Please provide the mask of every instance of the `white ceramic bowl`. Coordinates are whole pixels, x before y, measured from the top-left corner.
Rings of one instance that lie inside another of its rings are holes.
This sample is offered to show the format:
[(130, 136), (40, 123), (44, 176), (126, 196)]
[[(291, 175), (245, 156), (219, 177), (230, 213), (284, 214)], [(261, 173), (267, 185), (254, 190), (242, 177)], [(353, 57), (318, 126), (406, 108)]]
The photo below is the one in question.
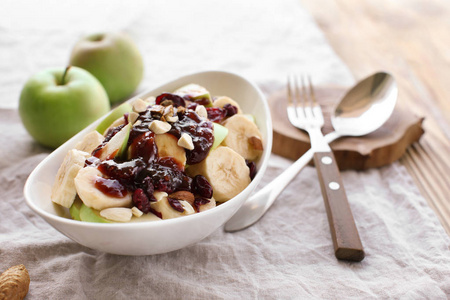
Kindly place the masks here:
[(264, 149), (263, 155), (257, 165), (258, 173), (248, 187), (237, 196), (216, 208), (200, 213), (178, 218), (153, 222), (119, 223), (109, 224), (82, 222), (71, 219), (68, 210), (52, 203), (50, 196), (51, 190), (57, 171), (67, 152), (88, 132), (94, 130), (97, 125), (103, 118), (98, 120), (79, 133), (57, 149), (38, 165), (30, 175), (24, 187), (24, 193), (28, 206), (43, 218), (56, 229), (73, 240), (87, 247), (114, 254), (129, 255), (149, 255), (163, 253), (179, 249), (202, 240), (223, 225), (239, 208), (245, 201), (261, 179), (266, 168), (272, 147), (272, 124), (269, 110), (265, 97), (256, 85), (235, 74), (218, 71), (207, 71), (184, 76), (168, 83), (160, 87), (137, 96), (129, 101), (139, 97), (155, 96), (163, 92), (170, 92), (181, 86), (191, 83), (196, 83), (205, 87), (214, 95), (225, 95), (237, 100), (244, 112), (253, 114), (263, 137)]

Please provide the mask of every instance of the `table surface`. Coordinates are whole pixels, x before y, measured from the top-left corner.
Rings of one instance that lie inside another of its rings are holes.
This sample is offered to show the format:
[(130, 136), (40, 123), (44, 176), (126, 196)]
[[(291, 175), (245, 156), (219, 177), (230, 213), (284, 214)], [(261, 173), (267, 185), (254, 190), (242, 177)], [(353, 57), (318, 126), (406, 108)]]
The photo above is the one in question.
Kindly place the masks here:
[(382, 70), (390, 71), (396, 78), (400, 87), (399, 105), (406, 105), (416, 114), (425, 118), (423, 125), (425, 132), (420, 141), (411, 146), (401, 160), (414, 179), (422, 194), (436, 213), (445, 230), (450, 234), (450, 156), (450, 89), (450, 74), (448, 70), (450, 63), (448, 47), (450, 40), (450, 2), (430, 0), (406, 1), (385, 1), (363, 0), (338, 1), (326, 0), (322, 1), (303, 0), (299, 1), (315, 19), (333, 48), (349, 68), (355, 78), (362, 78), (375, 71)]

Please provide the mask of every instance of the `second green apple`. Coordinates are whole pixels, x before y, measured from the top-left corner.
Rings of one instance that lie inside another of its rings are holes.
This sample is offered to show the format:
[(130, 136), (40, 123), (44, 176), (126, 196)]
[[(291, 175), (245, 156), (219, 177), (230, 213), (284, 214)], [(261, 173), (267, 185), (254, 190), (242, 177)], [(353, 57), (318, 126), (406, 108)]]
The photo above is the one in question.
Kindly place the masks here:
[(96, 77), (102, 84), (107, 92), (111, 105), (126, 99), (136, 90), (143, 77), (143, 60), (138, 48), (132, 39), (124, 33), (100, 33), (87, 36), (78, 41), (74, 47), (71, 54), (70, 61), (71, 65), (80, 67), (88, 71)]

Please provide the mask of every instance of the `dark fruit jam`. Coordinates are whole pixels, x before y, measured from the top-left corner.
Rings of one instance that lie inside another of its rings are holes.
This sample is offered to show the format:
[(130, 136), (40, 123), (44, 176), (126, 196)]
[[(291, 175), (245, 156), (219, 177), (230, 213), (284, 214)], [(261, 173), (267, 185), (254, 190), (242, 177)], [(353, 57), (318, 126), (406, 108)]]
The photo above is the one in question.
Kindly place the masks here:
[[(212, 122), (201, 118), (192, 110), (179, 106), (185, 106), (184, 99), (176, 95), (165, 93), (157, 97), (158, 105), (143, 112), (137, 118), (137, 123), (131, 128), (128, 144), (127, 160), (117, 158), (101, 161), (97, 158), (100, 154), (104, 146), (124, 125), (119, 126), (110, 130), (107, 134), (103, 143), (93, 151), (93, 157), (86, 160), (86, 165), (97, 167), (107, 178), (100, 178), (95, 182), (96, 187), (104, 193), (116, 197), (124, 197), (128, 191), (132, 193), (133, 204), (144, 213), (151, 212), (150, 203), (156, 201), (153, 195), (154, 190), (161, 191), (169, 194), (179, 191), (191, 191), (193, 187), (192, 183), (193, 179), (186, 175), (183, 165), (171, 157), (159, 157), (154, 133), (149, 129), (149, 125), (156, 120), (162, 120), (164, 114), (167, 110), (163, 103), (175, 106), (172, 111), (178, 117), (178, 121), (171, 123), (172, 127), (168, 133), (179, 139), (184, 132), (192, 138), (194, 150), (186, 150), (187, 164), (195, 164), (201, 162), (208, 154), (214, 141), (213, 128)], [(194, 190), (199, 191), (201, 197), (212, 195), (212, 188), (205, 178), (201, 178), (196, 181)], [(171, 199), (170, 203), (173, 208), (179, 211), (184, 210), (177, 200)]]
[(213, 127), (212, 122), (201, 119), (193, 110), (189, 110), (184, 114), (179, 117), (179, 122), (173, 123), (169, 133), (174, 135), (178, 140), (184, 132), (191, 136), (193, 142), (194, 148), (193, 150), (186, 150), (187, 164), (197, 164), (206, 158), (214, 142)]
[[(106, 133), (105, 140), (92, 152), (92, 156), (86, 160), (85, 166), (97, 167), (106, 178), (98, 177), (94, 185), (104, 193), (114, 197), (125, 197), (129, 191), (132, 195), (133, 204), (144, 213), (151, 212), (161, 218), (161, 214), (151, 208), (150, 203), (156, 201), (153, 192), (159, 191), (171, 194), (180, 191), (192, 192), (195, 196), (194, 209), (199, 212), (199, 207), (208, 203), (213, 196), (212, 186), (204, 176), (198, 175), (192, 179), (184, 171), (184, 166), (178, 161), (171, 157), (159, 157), (154, 133), (149, 129), (150, 124), (156, 120), (166, 121), (166, 117), (176, 118), (174, 122), (170, 122), (172, 128), (165, 134), (170, 134), (178, 140), (184, 132), (191, 137), (194, 147), (193, 151), (185, 149), (187, 165), (191, 165), (199, 163), (206, 158), (214, 142), (213, 127), (213, 122), (218, 122), (237, 113), (237, 107), (230, 105), (219, 108), (213, 107), (207, 108), (209, 121), (200, 117), (194, 110), (201, 101), (191, 102), (177, 95), (169, 93), (163, 93), (156, 98), (156, 105), (148, 107), (146, 111), (140, 113), (134, 125), (131, 130), (127, 144), (128, 151), (126, 157), (116, 157), (102, 161), (98, 158), (107, 142), (125, 126), (121, 125), (111, 129)], [(172, 208), (180, 212), (185, 211), (178, 199), (169, 197), (168, 201)], [(247, 162), (252, 179), (256, 172), (256, 165), (252, 162)], [(129, 121), (125, 114), (125, 124)]]
[(95, 187), (101, 191), (106, 194), (114, 197), (121, 198), (125, 197), (127, 193), (127, 189), (122, 185), (121, 185), (119, 181), (115, 179), (110, 179), (106, 178), (98, 177), (95, 182)]
[[(186, 150), (187, 164), (197, 164), (206, 158), (214, 142), (213, 125), (211, 121), (200, 118), (192, 109), (177, 111), (178, 121), (173, 123), (172, 122), (172, 127), (168, 133), (169, 133), (179, 139), (183, 133), (187, 133), (192, 139), (194, 146), (194, 150)], [(142, 134), (144, 133), (151, 134), (149, 127), (152, 121), (161, 119), (162, 114), (158, 111), (147, 110), (139, 115), (137, 121), (142, 122), (138, 125), (133, 126), (130, 135), (129, 144), (138, 143), (143, 143), (143, 141), (135, 142), (136, 138), (143, 139)], [(149, 144), (148, 148), (143, 146), (144, 150), (151, 152), (147, 156), (151, 156), (154, 151)], [(140, 150), (137, 150), (138, 154), (136, 155), (145, 156)], [(150, 140), (146, 138), (147, 141)]]

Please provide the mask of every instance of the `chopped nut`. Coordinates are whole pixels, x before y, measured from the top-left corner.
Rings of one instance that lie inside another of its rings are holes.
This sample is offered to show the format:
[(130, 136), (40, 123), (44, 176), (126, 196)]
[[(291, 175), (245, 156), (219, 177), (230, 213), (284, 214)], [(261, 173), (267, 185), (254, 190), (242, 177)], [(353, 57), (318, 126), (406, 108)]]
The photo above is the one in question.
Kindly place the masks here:
[(137, 120), (134, 124), (133, 126), (138, 126), (143, 123), (142, 122), (141, 120)]
[(195, 200), (195, 196), (190, 192), (186, 191), (177, 191), (177, 192), (170, 194), (169, 197), (175, 199), (180, 200), (184, 200), (188, 202), (189, 204), (193, 205)]
[(186, 110), (186, 108), (182, 106), (178, 106), (180, 107), (177, 107), (177, 114), (180, 113), (181, 114), (185, 114)]
[(130, 112), (128, 116), (128, 122), (132, 124), (134, 124), (139, 116), (139, 114), (135, 112)]
[(173, 116), (165, 116), (167, 122), (173, 123), (178, 121), (179, 119), (177, 115)]
[(135, 112), (140, 113), (146, 111), (147, 107), (149, 104), (145, 101), (139, 98), (135, 100), (134, 100), (132, 104), (133, 110)]
[(136, 207), (132, 207), (131, 210), (133, 215), (137, 217), (141, 217), (143, 214), (143, 212)]
[(165, 107), (164, 112), (164, 118), (167, 122), (171, 122), (171, 123), (179, 121), (178, 120), (178, 116), (175, 114), (176, 110), (172, 105), (168, 105), (170, 106)]
[(149, 125), (149, 129), (156, 134), (162, 134), (167, 132), (171, 129), (171, 125), (169, 123), (161, 121), (155, 120)]
[(169, 115), (173, 116), (174, 113), (174, 109), (173, 105), (169, 105), (169, 106), (164, 107), (164, 111), (163, 114), (166, 115), (164, 116)]
[(256, 136), (251, 136), (248, 140), (251, 145), (252, 145), (255, 150), (263, 150), (263, 146), (262, 142), (260, 138)]
[(183, 214), (187, 215), (194, 214), (195, 212), (194, 208), (190, 204), (190, 203), (184, 200), (179, 200), (179, 201), (182, 206), (184, 210)]
[(161, 102), (160, 105), (165, 106), (173, 105), (173, 101), (171, 100), (165, 100)]
[(168, 196), (169, 195), (165, 192), (164, 192), (157, 191), (153, 193), (154, 198), (155, 196), (156, 201), (160, 201)]
[(132, 214), (132, 210), (128, 208), (120, 207), (115, 207), (113, 208), (107, 208), (100, 211), (100, 215), (105, 218), (113, 221), (122, 222), (128, 222), (131, 220)]
[(207, 118), (207, 112), (206, 108), (202, 105), (198, 105), (195, 110), (195, 111), (199, 116), (203, 118)]
[(189, 150), (193, 150), (194, 149), (194, 145), (191, 136), (186, 133), (183, 133), (177, 143), (178, 145), (179, 146)]
[(150, 112), (155, 113), (157, 113), (163, 115), (165, 108), (164, 106), (160, 105), (154, 105), (150, 107)]

